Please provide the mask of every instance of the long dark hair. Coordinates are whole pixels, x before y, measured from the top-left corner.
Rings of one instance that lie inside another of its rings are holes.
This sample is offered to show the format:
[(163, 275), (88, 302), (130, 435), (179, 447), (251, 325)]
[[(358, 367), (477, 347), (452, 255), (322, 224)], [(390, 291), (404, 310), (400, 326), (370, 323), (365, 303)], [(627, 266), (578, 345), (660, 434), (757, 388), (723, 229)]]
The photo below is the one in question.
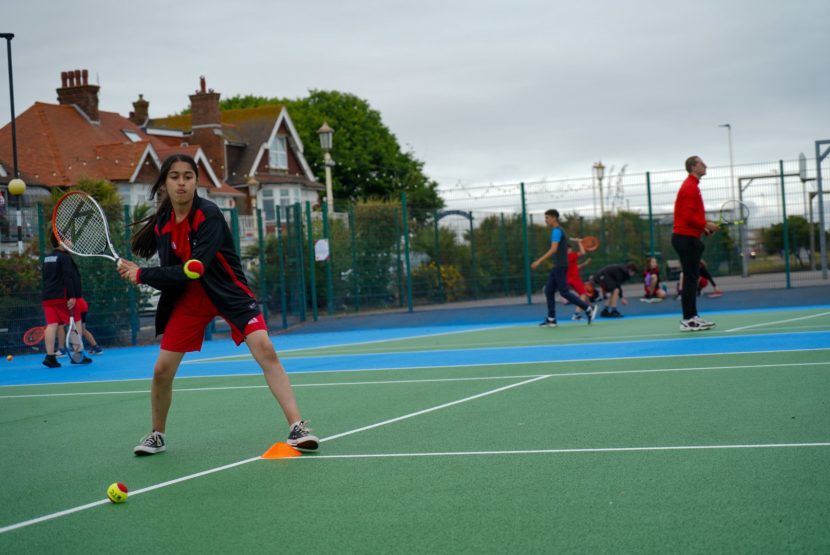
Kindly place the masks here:
[(157, 211), (147, 217), (132, 223), (131, 226), (141, 226), (131, 239), (131, 249), (134, 254), (144, 258), (151, 258), (157, 251), (156, 237), (154, 229), (158, 214), (170, 209), (172, 205), (164, 187), (166, 179), (174, 162), (184, 162), (191, 166), (194, 172), (198, 176), (198, 168), (194, 159), (187, 154), (177, 153), (166, 158), (162, 164), (159, 175), (150, 192), (150, 200), (159, 195), (160, 203)]

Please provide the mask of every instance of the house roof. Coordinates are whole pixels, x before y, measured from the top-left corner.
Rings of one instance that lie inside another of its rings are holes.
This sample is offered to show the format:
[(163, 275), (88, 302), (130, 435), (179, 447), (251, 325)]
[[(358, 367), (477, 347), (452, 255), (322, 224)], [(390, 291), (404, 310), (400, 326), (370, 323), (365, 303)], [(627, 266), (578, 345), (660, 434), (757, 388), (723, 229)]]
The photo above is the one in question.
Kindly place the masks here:
[[(267, 144), (275, 127), (285, 113), (283, 105), (267, 105), (254, 108), (227, 110), (219, 112), (224, 136), (231, 146), (237, 145), (242, 146), (240, 156), (229, 160), (228, 174), (228, 182), (235, 185), (245, 184), (259, 157), (261, 147)], [(186, 114), (152, 119), (147, 126), (152, 130), (175, 130), (189, 133), (192, 129), (192, 114)], [(292, 181), (310, 185), (317, 182), (312, 179), (295, 176)], [(294, 137), (295, 144), (299, 144), (299, 137)], [(298, 150), (298, 156), (302, 159), (302, 152)]]
[(163, 159), (174, 154), (186, 154), (191, 157), (197, 162), (198, 170), (198, 187), (207, 190), (210, 194), (217, 195), (224, 195), (238, 197), (243, 197), (247, 196), (245, 193), (237, 190), (220, 180), (214, 173), (203, 152), (198, 145), (191, 145), (187, 146), (163, 147), (158, 149), (159, 157)]
[[(23, 177), (32, 184), (51, 186), (69, 186), (84, 178), (131, 181), (140, 163), (151, 164), (154, 158), (145, 155), (150, 147), (165, 146), (162, 142), (145, 134), (138, 126), (117, 113), (100, 111), (98, 124), (91, 122), (86, 115), (73, 105), (58, 105), (36, 102), (16, 118), (16, 125), (18, 152), (18, 166)], [(5, 167), (11, 167), (11, 124), (0, 129), (0, 159)], [(135, 133), (141, 140), (132, 143), (124, 131)]]

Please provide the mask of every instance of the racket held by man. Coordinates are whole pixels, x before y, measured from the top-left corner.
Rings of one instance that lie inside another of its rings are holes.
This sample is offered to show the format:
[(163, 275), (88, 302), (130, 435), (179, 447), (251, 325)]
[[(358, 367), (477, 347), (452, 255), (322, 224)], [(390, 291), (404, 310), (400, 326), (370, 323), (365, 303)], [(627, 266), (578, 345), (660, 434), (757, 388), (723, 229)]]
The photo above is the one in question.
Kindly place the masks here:
[(743, 202), (736, 200), (729, 200), (722, 204), (720, 211), (718, 225), (723, 226), (746, 225), (750, 215), (749, 207)]

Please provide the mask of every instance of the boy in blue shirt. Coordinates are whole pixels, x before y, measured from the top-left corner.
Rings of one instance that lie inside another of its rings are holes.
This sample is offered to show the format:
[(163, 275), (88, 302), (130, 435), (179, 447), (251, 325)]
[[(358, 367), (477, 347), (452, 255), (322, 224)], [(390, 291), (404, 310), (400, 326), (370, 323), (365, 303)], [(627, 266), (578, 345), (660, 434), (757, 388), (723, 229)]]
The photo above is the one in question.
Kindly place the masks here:
[(532, 269), (538, 268), (542, 262), (549, 258), (553, 258), (553, 266), (548, 275), (547, 283), (544, 290), (547, 302), (548, 315), (546, 319), (539, 325), (543, 327), (557, 327), (555, 292), (559, 292), (561, 296), (584, 311), (587, 317), (587, 322), (590, 326), (596, 315), (596, 307), (587, 303), (582, 300), (568, 288), (567, 279), (568, 260), (567, 255), (567, 236), (564, 230), (559, 226), (559, 212), (554, 209), (550, 209), (545, 212), (545, 222), (551, 229), (551, 245), (548, 251), (530, 265)]

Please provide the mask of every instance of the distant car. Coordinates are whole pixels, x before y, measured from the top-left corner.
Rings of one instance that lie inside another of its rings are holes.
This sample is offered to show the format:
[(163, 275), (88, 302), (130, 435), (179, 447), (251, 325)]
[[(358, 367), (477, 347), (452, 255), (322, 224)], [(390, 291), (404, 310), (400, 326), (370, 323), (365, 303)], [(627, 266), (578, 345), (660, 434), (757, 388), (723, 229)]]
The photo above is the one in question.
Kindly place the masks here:
[(139, 284), (139, 314), (144, 315), (155, 314), (160, 297), (161, 292), (158, 290), (148, 286)]

